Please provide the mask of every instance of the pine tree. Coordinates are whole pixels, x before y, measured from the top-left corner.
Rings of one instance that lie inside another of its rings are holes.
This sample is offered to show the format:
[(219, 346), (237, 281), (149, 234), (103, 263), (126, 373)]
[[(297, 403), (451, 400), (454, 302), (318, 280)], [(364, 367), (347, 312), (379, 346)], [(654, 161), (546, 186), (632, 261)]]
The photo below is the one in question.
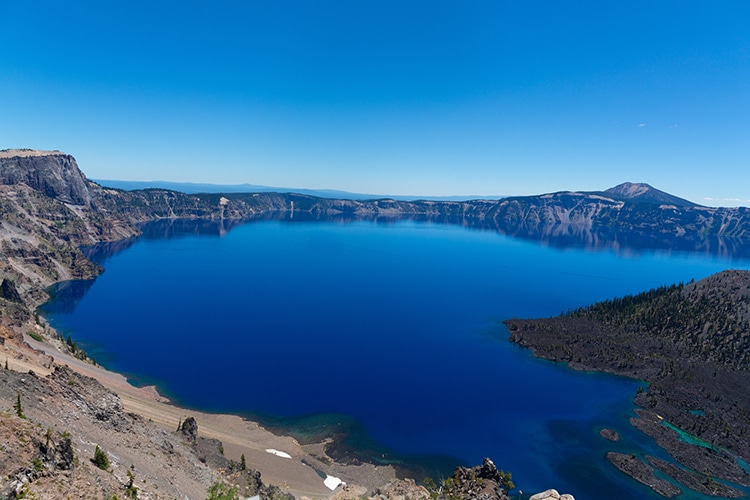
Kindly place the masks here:
[(109, 468), (110, 464), (107, 454), (97, 445), (95, 449), (94, 456), (92, 462), (99, 468), (103, 470), (107, 470)]
[(77, 352), (77, 347), (70, 334), (67, 338), (66, 343), (67, 344), (70, 351), (74, 354)]
[(512, 480), (512, 475), (510, 472), (506, 472), (500, 469), (501, 483), (503, 488), (507, 491), (511, 490), (515, 488), (515, 486)]
[(247, 469), (246, 459), (244, 454), (242, 454), (241, 457), (240, 466), (240, 470), (243, 471)]
[(20, 393), (17, 393), (17, 401), (14, 405), (14, 409), (16, 412), (17, 416), (23, 419), (27, 419), (23, 412), (20, 395)]

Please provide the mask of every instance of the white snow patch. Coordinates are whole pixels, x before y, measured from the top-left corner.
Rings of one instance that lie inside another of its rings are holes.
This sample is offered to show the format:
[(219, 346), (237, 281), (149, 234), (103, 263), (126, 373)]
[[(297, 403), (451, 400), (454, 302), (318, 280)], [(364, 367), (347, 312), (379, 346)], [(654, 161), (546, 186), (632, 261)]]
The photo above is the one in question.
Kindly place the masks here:
[(285, 458), (292, 459), (291, 455), (285, 452), (273, 449), (266, 449), (265, 451), (280, 457)]
[(324, 481), (324, 485), (330, 489), (330, 490), (334, 490), (340, 485), (345, 483), (340, 479), (339, 478), (328, 475), (326, 475), (326, 479)]

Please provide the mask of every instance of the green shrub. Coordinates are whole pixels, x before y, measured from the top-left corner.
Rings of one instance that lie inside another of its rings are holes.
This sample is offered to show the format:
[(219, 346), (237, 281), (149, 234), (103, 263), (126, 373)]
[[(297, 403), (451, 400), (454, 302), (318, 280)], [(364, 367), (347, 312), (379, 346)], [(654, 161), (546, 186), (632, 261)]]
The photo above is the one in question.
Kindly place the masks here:
[(108, 457), (106, 453), (97, 445), (95, 450), (93, 460), (92, 458), (92, 463), (99, 468), (103, 470), (107, 470), (110, 466), (110, 462)]
[(27, 333), (31, 338), (38, 342), (44, 342), (44, 338), (42, 335), (31, 330), (30, 329)]
[(230, 486), (222, 482), (218, 482), (211, 485), (208, 489), (207, 500), (239, 500), (238, 488), (235, 486)]

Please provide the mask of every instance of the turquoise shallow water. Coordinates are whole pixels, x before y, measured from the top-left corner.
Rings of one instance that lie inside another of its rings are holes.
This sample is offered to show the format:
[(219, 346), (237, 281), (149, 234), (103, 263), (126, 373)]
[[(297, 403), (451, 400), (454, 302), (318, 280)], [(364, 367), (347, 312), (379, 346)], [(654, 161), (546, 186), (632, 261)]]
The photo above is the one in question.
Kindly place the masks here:
[[(628, 423), (638, 382), (605, 375), (580, 373), (535, 358), (508, 342), (503, 318), (548, 316), (589, 303), (666, 284), (702, 278), (727, 267), (748, 268), (749, 263), (686, 253), (629, 253), (554, 248), (464, 227), (403, 221), (392, 224), (264, 221), (245, 224), (223, 234), (194, 228), (141, 238), (125, 250), (103, 258), (106, 272), (95, 281), (60, 288), (60, 296), (42, 309), (52, 324), (69, 334), (107, 367), (125, 373), (136, 383), (155, 383), (164, 394), (183, 405), (207, 410), (262, 415), (282, 425), (301, 421), (320, 427), (356, 429), (352, 444), (385, 461), (398, 457), (448, 470), (458, 464), (476, 464), (489, 455), (501, 468), (512, 471), (516, 485), (528, 493), (553, 487), (574, 494), (578, 500), (657, 497), (621, 474), (604, 460), (608, 450), (666, 456)], [(597, 434), (605, 425), (621, 432), (624, 441), (610, 444)]]

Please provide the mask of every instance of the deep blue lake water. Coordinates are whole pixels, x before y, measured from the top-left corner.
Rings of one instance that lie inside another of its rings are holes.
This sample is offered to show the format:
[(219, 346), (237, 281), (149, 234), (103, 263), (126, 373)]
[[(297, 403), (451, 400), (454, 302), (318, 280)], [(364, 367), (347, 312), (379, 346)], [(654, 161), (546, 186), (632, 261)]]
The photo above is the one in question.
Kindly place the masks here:
[[(334, 426), (354, 426), (380, 447), (379, 458), (407, 457), (417, 462), (429, 455), (443, 456), (442, 466), (474, 465), (487, 456), (512, 474), (517, 487), (529, 493), (551, 488), (574, 494), (577, 500), (659, 498), (646, 488), (624, 476), (605, 460), (606, 451), (648, 453), (669, 458), (628, 423), (638, 382), (604, 375), (581, 373), (537, 359), (508, 341), (503, 319), (555, 315), (570, 308), (662, 285), (702, 278), (726, 268), (750, 268), (750, 263), (686, 253), (640, 252), (628, 255), (577, 248), (561, 249), (458, 226), (405, 221), (392, 224), (264, 221), (244, 224), (220, 236), (188, 233), (169, 238), (143, 238), (103, 262), (107, 272), (76, 290), (87, 292), (73, 301), (64, 293), (41, 310), (52, 324), (86, 348), (102, 364), (141, 384), (152, 384), (178, 404), (205, 410), (287, 418), (290, 426), (299, 417), (322, 415), (306, 421)], [(602, 425), (616, 429), (624, 436), (620, 443), (610, 443), (597, 434)], [(352, 444), (371, 449), (360, 437)]]

